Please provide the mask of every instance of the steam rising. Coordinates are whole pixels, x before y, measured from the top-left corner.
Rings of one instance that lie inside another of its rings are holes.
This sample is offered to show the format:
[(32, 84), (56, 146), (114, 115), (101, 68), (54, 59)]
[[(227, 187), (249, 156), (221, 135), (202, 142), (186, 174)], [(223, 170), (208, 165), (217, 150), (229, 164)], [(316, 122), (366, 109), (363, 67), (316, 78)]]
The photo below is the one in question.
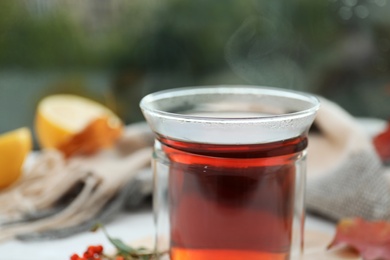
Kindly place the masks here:
[(271, 21), (264, 19), (259, 19), (255, 17), (250, 17), (242, 23), (242, 24), (229, 39), (225, 47), (225, 56), (226, 60), (235, 74), (242, 78), (251, 84), (296, 89), (302, 89), (305, 85), (305, 78), (302, 70), (298, 64), (287, 54), (283, 52), (284, 47), (283, 37), (290, 33), (285, 34), (281, 28)]

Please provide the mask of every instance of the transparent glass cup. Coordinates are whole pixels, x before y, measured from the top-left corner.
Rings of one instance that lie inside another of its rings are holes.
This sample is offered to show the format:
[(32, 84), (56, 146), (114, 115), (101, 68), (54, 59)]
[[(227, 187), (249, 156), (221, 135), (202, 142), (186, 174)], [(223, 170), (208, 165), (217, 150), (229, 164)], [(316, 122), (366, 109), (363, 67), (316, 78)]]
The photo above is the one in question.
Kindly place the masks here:
[(154, 172), (154, 208), (156, 231), (156, 252), (168, 251), (167, 259), (176, 260), (276, 260), (299, 259), (302, 253), (304, 220), (304, 204), (307, 136), (308, 130), (320, 105), (318, 99), (308, 94), (280, 89), (248, 86), (219, 86), (215, 87), (186, 88), (163, 91), (151, 94), (143, 98), (140, 105), (147, 122), (156, 135), (153, 164)]

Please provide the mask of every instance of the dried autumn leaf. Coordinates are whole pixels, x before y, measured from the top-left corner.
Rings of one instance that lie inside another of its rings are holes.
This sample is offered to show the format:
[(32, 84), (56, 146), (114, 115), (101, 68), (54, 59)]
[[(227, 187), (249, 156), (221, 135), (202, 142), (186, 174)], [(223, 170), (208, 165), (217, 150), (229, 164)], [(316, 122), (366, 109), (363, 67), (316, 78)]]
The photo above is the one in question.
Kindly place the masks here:
[(110, 147), (121, 135), (123, 130), (122, 124), (117, 120), (110, 118), (106, 117), (102, 117), (93, 121), (81, 132), (76, 134), (71, 138), (57, 147), (67, 158), (77, 154), (78, 155), (90, 155), (95, 153), (104, 148)]
[(376, 136), (373, 141), (375, 147), (383, 162), (390, 162), (390, 121), (385, 131)]
[(385, 221), (369, 222), (359, 218), (355, 218), (353, 219), (346, 219), (339, 222), (334, 240), (332, 242), (327, 248), (330, 249), (339, 246), (347, 246), (352, 248), (358, 252), (365, 260), (390, 260), (390, 223)]

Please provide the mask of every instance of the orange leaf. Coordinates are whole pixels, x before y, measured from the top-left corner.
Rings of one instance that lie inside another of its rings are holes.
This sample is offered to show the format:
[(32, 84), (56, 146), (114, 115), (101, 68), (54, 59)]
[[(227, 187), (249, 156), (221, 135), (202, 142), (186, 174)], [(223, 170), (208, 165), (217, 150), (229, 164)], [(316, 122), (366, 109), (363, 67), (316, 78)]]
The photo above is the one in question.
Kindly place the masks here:
[(385, 131), (376, 136), (373, 141), (375, 147), (383, 162), (390, 162), (390, 121)]
[(353, 219), (346, 219), (339, 222), (334, 240), (332, 242), (328, 247), (328, 249), (338, 246), (347, 246), (352, 248), (358, 252), (365, 260), (390, 260), (390, 223), (385, 221), (369, 222), (359, 218), (355, 218)]
[(111, 118), (102, 117), (93, 121), (82, 131), (76, 134), (71, 138), (57, 147), (67, 158), (76, 155), (91, 155), (99, 151), (104, 148), (112, 146), (115, 141), (121, 136), (123, 129), (122, 124), (116, 120), (113, 122)]

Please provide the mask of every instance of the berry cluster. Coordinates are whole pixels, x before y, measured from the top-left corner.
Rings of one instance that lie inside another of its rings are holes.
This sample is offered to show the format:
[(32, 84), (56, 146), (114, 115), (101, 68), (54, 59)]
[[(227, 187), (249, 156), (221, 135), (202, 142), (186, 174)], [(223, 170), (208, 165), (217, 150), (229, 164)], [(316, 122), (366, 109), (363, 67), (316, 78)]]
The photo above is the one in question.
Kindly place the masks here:
[(89, 246), (82, 256), (80, 256), (77, 254), (73, 254), (70, 258), (70, 260), (156, 260), (161, 258), (159, 257), (168, 253), (166, 252), (156, 252), (147, 249), (143, 247), (135, 248), (125, 244), (123, 241), (117, 238), (112, 238), (107, 232), (102, 224), (98, 223), (92, 227), (91, 231), (95, 232), (99, 229), (102, 229), (104, 233), (110, 242), (116, 247), (117, 253), (111, 256), (104, 254), (103, 250), (103, 246), (99, 245), (95, 246)]
[[(77, 254), (73, 254), (70, 258), (70, 260), (103, 260), (107, 259), (103, 254), (103, 246), (99, 245), (95, 246), (89, 246), (82, 256), (80, 256)], [(126, 259), (122, 256), (116, 256), (115, 260), (124, 260)]]
[(102, 260), (103, 248), (101, 245), (96, 245), (98, 246), (89, 246), (82, 256), (80, 256), (77, 254), (73, 254), (70, 259), (71, 260)]

